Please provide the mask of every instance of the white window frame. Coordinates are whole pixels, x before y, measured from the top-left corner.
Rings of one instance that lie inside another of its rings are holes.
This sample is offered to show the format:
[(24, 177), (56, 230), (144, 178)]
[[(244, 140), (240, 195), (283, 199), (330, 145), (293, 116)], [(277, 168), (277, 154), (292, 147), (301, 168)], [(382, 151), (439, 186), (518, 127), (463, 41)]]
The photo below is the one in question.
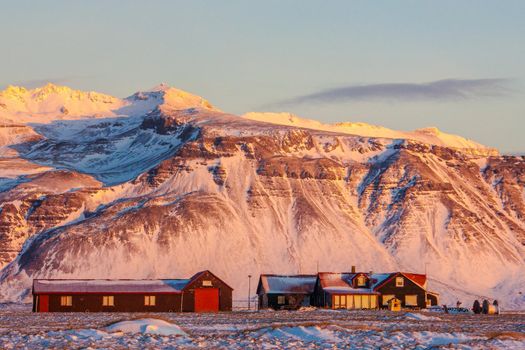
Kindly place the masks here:
[(286, 297), (283, 295), (278, 295), (277, 298), (277, 304), (280, 305), (285, 305), (286, 303)]
[[(405, 295), (405, 306), (418, 306), (418, 300), (417, 295)], [(410, 304), (408, 298), (412, 298), (414, 299), (410, 301)]]
[(156, 296), (154, 295), (145, 295), (144, 298), (144, 305), (147, 306), (156, 306)]
[(398, 276), (395, 281), (396, 283), (396, 287), (404, 287), (404, 278), (400, 276)]
[(60, 299), (60, 306), (72, 306), (72, 296), (68, 295), (66, 296), (61, 296)]
[(111, 307), (115, 306), (114, 303), (114, 296), (112, 295), (106, 295), (102, 297), (102, 306)]

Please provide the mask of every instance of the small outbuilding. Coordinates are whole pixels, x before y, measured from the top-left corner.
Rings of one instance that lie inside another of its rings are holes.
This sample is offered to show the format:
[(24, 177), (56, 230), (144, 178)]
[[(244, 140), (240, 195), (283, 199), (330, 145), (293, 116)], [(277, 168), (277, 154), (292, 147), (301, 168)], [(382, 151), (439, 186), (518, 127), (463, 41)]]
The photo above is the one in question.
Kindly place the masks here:
[(155, 280), (105, 279), (33, 279), (33, 312), (207, 312), (232, 311), (232, 288), (212, 273), (207, 270), (198, 273), (188, 279), (159, 279)]
[(401, 300), (398, 299), (394, 297), (388, 300), (388, 309), (391, 311), (401, 311)]
[(259, 309), (265, 309), (269, 308), (277, 310), (282, 309), (297, 309), (303, 306), (311, 306), (311, 296), (314, 290), (316, 279), (316, 275), (285, 275), (263, 274), (260, 277), (257, 288), (258, 300)]

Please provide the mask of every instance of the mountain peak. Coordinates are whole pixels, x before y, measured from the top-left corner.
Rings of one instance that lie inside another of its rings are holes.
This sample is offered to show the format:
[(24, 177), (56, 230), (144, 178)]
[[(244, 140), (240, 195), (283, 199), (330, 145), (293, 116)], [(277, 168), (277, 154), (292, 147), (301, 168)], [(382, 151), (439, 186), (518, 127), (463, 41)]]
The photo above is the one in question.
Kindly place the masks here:
[(165, 83), (157, 85), (149, 90), (144, 91), (140, 91), (127, 98), (129, 101), (147, 101), (157, 105), (162, 108), (177, 109), (199, 108), (218, 111), (211, 103), (202, 97), (174, 87), (172, 87)]
[(48, 122), (52, 120), (66, 118), (92, 116), (108, 116), (113, 115), (113, 111), (123, 106), (125, 102), (115, 97), (108, 95), (91, 91), (87, 92), (73, 89), (69, 87), (56, 85), (52, 83), (45, 84), (47, 85), (32, 89), (27, 89), (23, 87), (13, 86), (9, 86), (4, 90), (0, 92), (0, 105), (7, 111), (2, 115), (2, 119), (14, 122)]
[(436, 127), (428, 127), (424, 128), (416, 129), (414, 132), (430, 135), (438, 136), (439, 135), (443, 133)]
[(147, 91), (152, 92), (165, 91), (171, 89), (172, 87), (168, 84), (164, 82), (161, 83), (155, 86), (149, 90)]

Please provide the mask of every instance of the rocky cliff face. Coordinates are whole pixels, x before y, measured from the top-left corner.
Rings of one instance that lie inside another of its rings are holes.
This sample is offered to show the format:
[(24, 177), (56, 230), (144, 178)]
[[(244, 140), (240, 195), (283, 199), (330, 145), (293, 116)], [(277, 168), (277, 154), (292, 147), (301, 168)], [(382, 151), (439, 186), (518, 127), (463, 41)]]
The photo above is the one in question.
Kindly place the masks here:
[[(191, 95), (191, 105), (184, 105), (187, 95), (177, 94), (177, 104), (164, 103), (158, 92), (151, 110), (139, 115), (94, 119), (64, 120), (24, 127), (31, 137), (5, 141), (0, 161), (15, 164), (0, 174), (0, 261), (3, 266), (0, 293), (4, 301), (25, 298), (33, 277), (90, 277), (109, 278), (174, 277), (188, 275), (199, 269), (209, 268), (224, 278), (238, 290), (246, 290), (248, 273), (312, 273), (319, 263), (320, 270), (346, 270), (353, 264), (363, 270), (428, 272), (435, 287), (447, 298), (486, 296), (504, 298), (507, 305), (524, 306), (525, 278), (525, 159), (450, 147), (415, 140), (364, 136), (269, 123), (225, 114)], [(140, 103), (147, 103), (149, 94), (141, 94)], [(27, 170), (17, 164), (27, 164)]]

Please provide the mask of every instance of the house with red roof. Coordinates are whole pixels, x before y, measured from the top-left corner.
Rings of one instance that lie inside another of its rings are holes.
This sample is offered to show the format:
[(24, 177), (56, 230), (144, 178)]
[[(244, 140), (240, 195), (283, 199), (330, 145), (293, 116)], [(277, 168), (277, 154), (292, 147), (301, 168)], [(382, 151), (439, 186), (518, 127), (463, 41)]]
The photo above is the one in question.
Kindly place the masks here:
[(389, 300), (395, 298), (399, 299), (403, 308), (424, 308), (438, 304), (439, 294), (427, 291), (427, 275), (402, 272), (385, 273), (357, 272), (353, 266), (351, 272), (320, 272), (316, 275), (261, 275), (257, 291), (259, 298), (259, 308), (288, 309), (294, 309), (307, 304), (323, 308), (340, 309), (372, 309), (387, 308)]
[(380, 294), (380, 306), (386, 308), (390, 299), (395, 298), (400, 299), (402, 308), (424, 308), (436, 305), (438, 304), (439, 294), (427, 290), (427, 276), (423, 274), (418, 274), (402, 272), (389, 273), (385, 279), (378, 279), (374, 286), (374, 290)]
[(381, 295), (373, 289), (373, 281), (368, 273), (343, 272), (345, 273), (321, 272), (318, 275), (314, 291), (314, 300), (316, 306), (335, 309), (375, 309), (379, 308), (378, 299)]
[(424, 308), (438, 304), (438, 294), (427, 290), (427, 275), (403, 272), (385, 273), (366, 273), (362, 272), (330, 273), (318, 273), (313, 299), (316, 306), (335, 309), (369, 309), (386, 308), (390, 299), (396, 298), (400, 300), (402, 308)]

